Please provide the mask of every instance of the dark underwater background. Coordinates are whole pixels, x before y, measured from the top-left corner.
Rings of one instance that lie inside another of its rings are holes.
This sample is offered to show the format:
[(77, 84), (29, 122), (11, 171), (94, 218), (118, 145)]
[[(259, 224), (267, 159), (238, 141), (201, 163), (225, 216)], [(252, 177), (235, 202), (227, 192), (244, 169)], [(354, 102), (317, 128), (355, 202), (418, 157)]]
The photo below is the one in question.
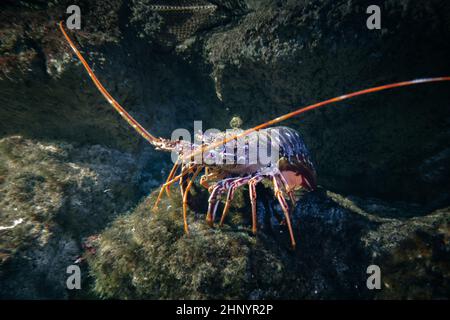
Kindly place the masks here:
[[(252, 236), (247, 190), (238, 193), (225, 228), (210, 228), (203, 222), (208, 194), (196, 185), (191, 195), (190, 212), (191, 237), (184, 237), (179, 196), (163, 200), (158, 215), (150, 211), (156, 191), (171, 169), (170, 155), (155, 151), (123, 121), (97, 91), (56, 26), (58, 21), (67, 18), (66, 8), (73, 3), (81, 7), (82, 29), (70, 33), (107, 89), (150, 133), (169, 138), (174, 128), (192, 129), (194, 120), (202, 120), (204, 128), (228, 129), (231, 118), (239, 116), (245, 129), (308, 104), (372, 86), (417, 78), (450, 75), (450, 2), (442, 0), (390, 0), (384, 1), (320, 0), (214, 0), (202, 1), (100, 0), (6, 1), (0, 3), (0, 227), (0, 299), (77, 299), (81, 298), (156, 299), (449, 299), (450, 287), (450, 83), (427, 84), (372, 94), (304, 114), (283, 123), (301, 132), (317, 169), (319, 190), (302, 195), (292, 215), (298, 243), (296, 251), (290, 249), (286, 227), (273, 218), (281, 213), (268, 185), (258, 187), (258, 213), (260, 230), (257, 236)], [(81, 256), (82, 290), (66, 289), (66, 268)], [(368, 30), (366, 8), (374, 3), (381, 7), (382, 30)], [(374, 264), (381, 268), (381, 290), (368, 290), (366, 267)], [(155, 11), (150, 5), (190, 7), (197, 5), (215, 6), (215, 10)]]

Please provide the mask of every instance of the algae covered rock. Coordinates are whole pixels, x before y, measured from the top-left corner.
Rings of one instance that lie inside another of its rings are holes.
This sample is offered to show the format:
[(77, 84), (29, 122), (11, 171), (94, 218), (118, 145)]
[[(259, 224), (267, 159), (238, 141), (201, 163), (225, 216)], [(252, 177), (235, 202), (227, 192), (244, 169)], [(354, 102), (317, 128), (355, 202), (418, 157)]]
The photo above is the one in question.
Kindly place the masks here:
[(65, 284), (67, 266), (73, 264), (81, 252), (81, 242), (82, 238), (99, 231), (118, 214), (128, 209), (138, 198), (136, 164), (130, 154), (124, 153), (99, 146), (76, 146), (63, 142), (41, 142), (14, 136), (0, 140), (0, 296), (11, 298), (68, 298), (68, 293)]
[(95, 279), (95, 291), (103, 297), (134, 299), (138, 298), (157, 299), (209, 299), (264, 298), (286, 296), (283, 287), (296, 282), (295, 273), (289, 271), (289, 253), (266, 239), (262, 233), (258, 238), (251, 235), (247, 228), (226, 226), (220, 229), (212, 229), (205, 224), (203, 216), (189, 217), (190, 232), (189, 236), (184, 235), (180, 206), (176, 203), (181, 199), (163, 200), (157, 213), (151, 212), (150, 205), (155, 200), (153, 196), (140, 204), (130, 215), (124, 216), (115, 221), (112, 226), (100, 235), (96, 253), (89, 257), (89, 264)]
[[(205, 128), (225, 129), (230, 126), (247, 128), (284, 114), (304, 105), (374, 85), (404, 80), (448, 74), (450, 2), (395, 0), (382, 2), (382, 30), (368, 30), (366, 9), (372, 1), (296, 0), (216, 0), (207, 2), (218, 8), (207, 19), (194, 21), (200, 12), (154, 12), (151, 0), (46, 1), (4, 2), (0, 11), (0, 189), (0, 298), (73, 298), (65, 289), (66, 267), (80, 255), (85, 238), (89, 237), (88, 265), (83, 265), (84, 282), (89, 269), (94, 282), (94, 297), (117, 298), (449, 298), (449, 208), (450, 203), (449, 92), (447, 84), (424, 85), (359, 98), (339, 106), (315, 111), (284, 123), (302, 132), (318, 170), (319, 182), (325, 189), (302, 196), (292, 214), (298, 248), (292, 251), (282, 213), (269, 188), (258, 188), (258, 235), (251, 234), (247, 191), (239, 191), (224, 228), (210, 228), (204, 223), (207, 195), (197, 189), (190, 199), (190, 236), (184, 235), (179, 196), (174, 192), (173, 202), (164, 198), (158, 213), (150, 212), (154, 194), (139, 205), (142, 195), (160, 182), (170, 163), (169, 156), (159, 154), (143, 142), (98, 93), (58, 30), (57, 21), (67, 19), (66, 8), (73, 3), (81, 7), (83, 29), (69, 32), (106, 88), (153, 135), (169, 137), (175, 128), (192, 128), (193, 120), (202, 120)], [(369, 290), (366, 285), (368, 265), (379, 265), (382, 276), (382, 290)], [(182, 1), (157, 1), (162, 5), (186, 4)]]
[(381, 225), (376, 232), (369, 232), (364, 238), (371, 243), (373, 263), (380, 265), (383, 275), (383, 290), (378, 291), (377, 298), (386, 299), (448, 299), (449, 295), (450, 281), (450, 208), (444, 208), (422, 217), (416, 217), (403, 221), (394, 221)]
[[(191, 212), (189, 216), (190, 235), (184, 235), (179, 197), (163, 200), (157, 213), (150, 211), (156, 194), (148, 198), (129, 214), (119, 218), (105, 231), (101, 233), (95, 244), (96, 250), (88, 259), (95, 285), (94, 292), (105, 298), (138, 299), (207, 299), (322, 298), (444, 298), (449, 286), (448, 281), (449, 234), (448, 225), (450, 215), (448, 209), (427, 216), (402, 219), (383, 217), (383, 213), (406, 209), (390, 208), (378, 203), (369, 209), (358, 206), (354, 201), (333, 193), (321, 190), (302, 197), (293, 214), (293, 223), (298, 240), (297, 250), (290, 249), (286, 226), (275, 218), (281, 214), (280, 209), (270, 198), (262, 197), (258, 204), (260, 230), (256, 236), (250, 232), (249, 205), (234, 207), (226, 225), (221, 228), (211, 228), (204, 223), (204, 214)], [(367, 286), (367, 268), (374, 264), (380, 267), (382, 274), (382, 289), (370, 291)]]
[[(259, 124), (301, 107), (350, 92), (386, 83), (450, 73), (448, 59), (450, 48), (446, 39), (450, 38), (448, 23), (450, 12), (450, 3), (438, 0), (427, 1), (389, 0), (379, 4), (383, 21), (381, 30), (368, 30), (366, 24), (368, 6), (374, 4), (369, 1), (346, 1), (324, 0), (255, 1), (247, 0), (249, 12), (239, 17), (238, 22), (219, 27), (202, 36), (202, 57), (211, 67), (211, 77), (214, 81), (216, 93), (228, 110), (228, 117), (222, 120), (221, 127), (226, 127), (228, 119), (237, 113), (248, 127)], [(285, 124), (301, 132), (317, 166), (319, 183), (328, 189), (341, 193), (392, 200), (412, 201), (424, 204), (436, 202), (438, 208), (450, 205), (450, 180), (444, 178), (449, 166), (448, 147), (450, 110), (447, 105), (450, 97), (447, 83), (379, 93), (328, 107), (288, 120)], [(191, 52), (198, 50), (198, 46), (191, 46)], [(439, 159), (446, 161), (446, 165), (439, 165)], [(239, 10), (236, 3), (231, 10)]]

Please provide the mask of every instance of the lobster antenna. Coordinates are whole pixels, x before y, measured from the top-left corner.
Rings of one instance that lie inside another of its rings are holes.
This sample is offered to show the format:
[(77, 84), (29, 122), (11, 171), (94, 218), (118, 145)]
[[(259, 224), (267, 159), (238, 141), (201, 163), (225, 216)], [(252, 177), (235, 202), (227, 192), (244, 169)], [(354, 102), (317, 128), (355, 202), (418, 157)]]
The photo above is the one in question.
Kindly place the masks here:
[(259, 130), (301, 114), (327, 105), (352, 98), (358, 96), (389, 89), (408, 86), (425, 83), (435, 82), (450, 81), (450, 76), (442, 76), (444, 77), (425, 78), (406, 81), (383, 85), (370, 88), (339, 96), (301, 108), (261, 124), (235, 135), (225, 138), (225, 139), (207, 146), (205, 145), (187, 156), (191, 157), (222, 145), (232, 140), (237, 139)]
[(124, 119), (128, 122), (129, 125), (133, 128), (145, 139), (152, 144), (155, 145), (161, 140), (152, 135), (144, 128), (114, 99), (104, 87), (98, 79), (90, 67), (69, 36), (64, 29), (63, 25), (63, 21), (60, 21), (59, 24), (60, 29), (70, 46), (81, 62), (88, 73), (90, 78), (94, 83), (98, 89), (106, 99), (120, 115)]

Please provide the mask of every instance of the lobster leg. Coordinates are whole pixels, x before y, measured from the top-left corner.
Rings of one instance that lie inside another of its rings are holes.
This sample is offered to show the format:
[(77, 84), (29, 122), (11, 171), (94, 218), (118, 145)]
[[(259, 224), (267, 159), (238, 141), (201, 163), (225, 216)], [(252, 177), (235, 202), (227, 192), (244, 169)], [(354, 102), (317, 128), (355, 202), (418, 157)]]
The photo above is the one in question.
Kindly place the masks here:
[(156, 211), (159, 203), (163, 194), (164, 190), (166, 190), (167, 195), (170, 196), (169, 191), (170, 184), (167, 184), (171, 181), (179, 166), (179, 162), (177, 161), (171, 170), (171, 171), (165, 183), (161, 186), (160, 191), (153, 207), (153, 210)]
[(200, 179), (200, 185), (204, 187), (205, 189), (210, 190), (215, 186), (210, 186), (210, 183), (209, 185), (208, 180), (217, 180), (222, 179), (226, 176), (225, 175), (224, 173), (211, 172), (211, 174), (208, 169), (209, 168), (205, 168), (205, 173)]
[(284, 213), (290, 236), (292, 246), (295, 250), (296, 244), (293, 232), (290, 218), (289, 213), (289, 209), (288, 205), (285, 200), (281, 190), (276, 176), (274, 176), (273, 179), (274, 189), (275, 195), (277, 198)]
[[(174, 177), (169, 181), (168, 181), (161, 186), (161, 190), (173, 184), (174, 183), (178, 182), (180, 183), (180, 187), (184, 182), (184, 179), (183, 181), (184, 176), (192, 171), (192, 168), (185, 170), (185, 168), (182, 168), (182, 170), (180, 174), (175, 177)], [(156, 211), (157, 207), (158, 204), (161, 199), (162, 194), (160, 190), (160, 194), (161, 193), (158, 197), (153, 207), (153, 211)]]
[(179, 185), (182, 198), (184, 195), (185, 176), (186, 174), (187, 168), (184, 164), (183, 166), (182, 164), (181, 171), (179, 179)]
[(234, 195), (234, 192), (237, 187), (234, 185), (232, 185), (229, 189), (228, 191), (226, 200), (224, 208), (219, 225), (221, 227), (223, 226), (225, 218), (228, 212), (232, 199)]
[(208, 168), (205, 168), (205, 171), (203, 176), (201, 176), (200, 181), (200, 185), (204, 187), (204, 188), (208, 190), (210, 186), (209, 185), (207, 181), (209, 177), (209, 172)]
[(186, 234), (189, 234), (188, 226), (187, 221), (187, 200), (189, 192), (196, 178), (203, 168), (204, 167), (199, 167), (194, 173), (191, 178), (185, 190), (184, 190), (182, 206), (183, 208), (184, 232), (185, 231)]
[(256, 234), (257, 230), (257, 218), (256, 197), (256, 184), (260, 182), (262, 178), (261, 176), (256, 176), (251, 179), (250, 179), (248, 183), (249, 187), (249, 194), (251, 203), (252, 213), (252, 231), (255, 235)]
[(221, 217), (220, 224), (218, 225), (223, 226), (225, 219), (225, 218), (227, 214), (236, 189), (246, 183), (247, 183), (250, 178), (251, 177), (245, 177), (243, 178), (239, 178), (232, 182), (230, 187), (229, 187), (226, 200), (224, 209)]
[[(180, 164), (180, 163), (178, 160), (174, 165), (170, 172), (166, 182), (171, 180), (174, 176)], [(170, 199), (170, 185), (168, 186), (166, 186), (165, 189), (167, 195)]]
[(217, 183), (212, 189), (210, 196), (208, 200), (208, 211), (206, 216), (206, 220), (208, 224), (212, 227), (214, 223), (216, 211), (219, 203), (218, 201), (220, 197), (220, 195), (228, 189), (229, 189), (231, 183), (237, 179), (235, 178), (228, 178)]
[(280, 178), (281, 182), (281, 183), (284, 187), (284, 188), (290, 199), (292, 206), (292, 208), (295, 208), (296, 204), (296, 199), (294, 190), (290, 189), (289, 186), (289, 185), (285, 178), (281, 174), (277, 176)]
[(194, 168), (197, 168), (197, 166), (191, 165), (183, 165), (181, 171), (181, 173), (176, 177), (171, 180), (175, 182), (178, 180), (180, 188), (180, 190), (182, 198), (184, 197), (185, 191), (185, 187), (189, 182), (189, 178), (185, 178), (186, 176), (194, 170)]
[(218, 202), (220, 194), (224, 191), (224, 189), (221, 184), (217, 184), (213, 189), (208, 200), (208, 211), (206, 216), (206, 220), (208, 224), (212, 227), (214, 223), (215, 214), (217, 210)]

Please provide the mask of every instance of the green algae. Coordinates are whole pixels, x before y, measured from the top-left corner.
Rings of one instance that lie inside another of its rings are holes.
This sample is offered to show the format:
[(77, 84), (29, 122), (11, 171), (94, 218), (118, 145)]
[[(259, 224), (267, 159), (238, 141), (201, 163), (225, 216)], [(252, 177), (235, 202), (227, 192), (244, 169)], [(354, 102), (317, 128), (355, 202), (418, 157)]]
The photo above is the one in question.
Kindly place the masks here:
[[(288, 287), (294, 288), (298, 281), (288, 272), (290, 263), (289, 251), (271, 241), (262, 233), (255, 237), (247, 226), (230, 224), (220, 228), (211, 228), (205, 223), (203, 214), (189, 213), (189, 235), (184, 235), (181, 209), (179, 205), (180, 197), (175, 195), (172, 200), (165, 198), (161, 201), (159, 211), (155, 213), (150, 209), (155, 197), (154, 193), (129, 214), (118, 219), (105, 231), (99, 237), (96, 253), (88, 258), (92, 275), (95, 280), (95, 290), (101, 297), (108, 298), (134, 299), (138, 298), (151, 299), (219, 299), (274, 298), (286, 295), (293, 290), (282, 291)], [(239, 212), (233, 211), (230, 216), (240, 216)]]

